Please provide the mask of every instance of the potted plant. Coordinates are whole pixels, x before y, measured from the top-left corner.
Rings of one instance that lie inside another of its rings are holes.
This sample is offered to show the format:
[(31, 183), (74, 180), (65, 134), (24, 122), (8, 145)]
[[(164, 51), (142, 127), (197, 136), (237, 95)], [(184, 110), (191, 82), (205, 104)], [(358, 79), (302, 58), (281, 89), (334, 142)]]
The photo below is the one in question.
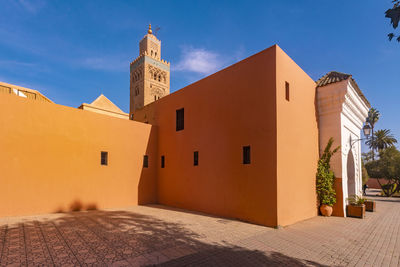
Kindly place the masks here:
[(367, 198), (364, 202), (366, 211), (371, 212), (375, 212), (376, 210), (376, 202), (372, 200), (368, 199)]
[(356, 195), (352, 195), (346, 200), (348, 200), (348, 204), (346, 207), (346, 213), (348, 217), (364, 218), (365, 216), (365, 204), (366, 199), (361, 196)]
[(334, 140), (330, 138), (318, 162), (317, 172), (316, 177), (316, 188), (318, 199), (320, 206), (320, 211), (323, 216), (331, 216), (333, 211), (333, 206), (336, 202), (336, 193), (334, 187), (335, 176), (333, 172), (330, 168), (330, 161), (333, 154), (337, 152), (340, 147), (331, 150)]

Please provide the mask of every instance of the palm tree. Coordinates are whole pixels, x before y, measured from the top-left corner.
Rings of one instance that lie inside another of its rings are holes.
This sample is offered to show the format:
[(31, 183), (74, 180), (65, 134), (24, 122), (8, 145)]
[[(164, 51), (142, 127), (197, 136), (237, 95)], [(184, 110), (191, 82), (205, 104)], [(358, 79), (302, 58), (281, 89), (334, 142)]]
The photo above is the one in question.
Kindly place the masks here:
[[(368, 116), (366, 120), (366, 124), (367, 123), (370, 125), (372, 133), (371, 138), (371, 140), (366, 141), (366, 144), (369, 145), (368, 143), (374, 142), (374, 125), (376, 124), (380, 117), (380, 114), (378, 110), (374, 108), (371, 108), (368, 112)], [(372, 153), (372, 160), (374, 160), (374, 148), (370, 146)]]
[(366, 144), (373, 150), (380, 150), (378, 151), (394, 146), (397, 142), (397, 141), (387, 128), (382, 130), (378, 130), (373, 134), (373, 138), (370, 139), (366, 141)]

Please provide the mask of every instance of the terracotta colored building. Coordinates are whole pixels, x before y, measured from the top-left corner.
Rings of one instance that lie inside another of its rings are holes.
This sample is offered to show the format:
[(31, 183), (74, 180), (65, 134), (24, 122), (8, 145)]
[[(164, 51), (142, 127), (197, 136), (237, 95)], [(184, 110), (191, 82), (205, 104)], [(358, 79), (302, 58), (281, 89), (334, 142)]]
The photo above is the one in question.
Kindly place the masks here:
[[(324, 147), (329, 135), (346, 146), (349, 136), (343, 129), (351, 124), (351, 136), (359, 136), (369, 104), (350, 75), (316, 84), (277, 44), (169, 95), (169, 63), (161, 59), (161, 42), (152, 34), (151, 28), (140, 43), (140, 55), (130, 65), (130, 121), (114, 115), (122, 112), (103, 95), (91, 104), (83, 104), (80, 110), (51, 103), (38, 103), (7, 94), (0, 94), (0, 125), (6, 131), (0, 131), (0, 168), (2, 175), (0, 190), (0, 216), (6, 216), (70, 210), (73, 203), (80, 202), (83, 209), (94, 206), (101, 208), (157, 203), (251, 222), (268, 226), (285, 226), (317, 215), (315, 184), (315, 176), (319, 150)], [(348, 164), (342, 174), (342, 166), (350, 157), (340, 154), (334, 161), (335, 172), (341, 173), (341, 178), (337, 180), (338, 204), (335, 210), (337, 215), (346, 216), (341, 211), (349, 187), (355, 192), (360, 188), (359, 150), (354, 150), (352, 158), (356, 164)], [(353, 103), (353, 108), (348, 110), (346, 101)], [(358, 120), (353, 119), (345, 120), (356, 113)], [(350, 146), (347, 155), (353, 151)], [(330, 106), (337, 102), (336, 108)]]
[(129, 119), (129, 114), (124, 112), (106, 97), (102, 94), (100, 96), (91, 103), (89, 104), (85, 103), (81, 104), (82, 105), (77, 108), (90, 111), (115, 117), (119, 118), (128, 119)]

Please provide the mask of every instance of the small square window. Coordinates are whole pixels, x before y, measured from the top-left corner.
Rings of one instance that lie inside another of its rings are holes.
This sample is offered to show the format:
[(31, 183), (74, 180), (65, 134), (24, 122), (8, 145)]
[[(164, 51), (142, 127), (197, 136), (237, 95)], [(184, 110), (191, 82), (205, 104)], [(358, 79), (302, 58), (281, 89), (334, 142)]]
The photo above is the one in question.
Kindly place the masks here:
[(108, 165), (108, 152), (101, 151), (101, 165)]
[(161, 156), (161, 168), (165, 168), (165, 156), (163, 156), (165, 155)]
[(148, 168), (148, 155), (144, 155), (143, 162), (143, 166), (144, 168)]
[(290, 86), (288, 82), (285, 82), (285, 99), (288, 101), (290, 101)]
[(176, 111), (176, 131), (179, 131), (184, 129), (184, 108), (177, 110)]
[(244, 146), (243, 149), (243, 164), (250, 164), (250, 146)]
[(199, 153), (200, 152), (196, 151), (194, 153), (194, 166), (198, 166), (199, 164)]

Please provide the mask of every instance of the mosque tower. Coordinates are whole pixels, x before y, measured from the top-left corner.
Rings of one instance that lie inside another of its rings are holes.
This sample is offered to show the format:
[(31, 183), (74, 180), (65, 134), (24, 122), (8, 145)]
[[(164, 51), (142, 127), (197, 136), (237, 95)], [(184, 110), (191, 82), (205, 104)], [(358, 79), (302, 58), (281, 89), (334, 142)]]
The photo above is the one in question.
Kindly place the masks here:
[(153, 34), (150, 23), (147, 34), (142, 39), (139, 44), (139, 56), (134, 61), (130, 63), (130, 112), (131, 116), (137, 110), (169, 94), (170, 92), (170, 63), (161, 59), (161, 41)]

